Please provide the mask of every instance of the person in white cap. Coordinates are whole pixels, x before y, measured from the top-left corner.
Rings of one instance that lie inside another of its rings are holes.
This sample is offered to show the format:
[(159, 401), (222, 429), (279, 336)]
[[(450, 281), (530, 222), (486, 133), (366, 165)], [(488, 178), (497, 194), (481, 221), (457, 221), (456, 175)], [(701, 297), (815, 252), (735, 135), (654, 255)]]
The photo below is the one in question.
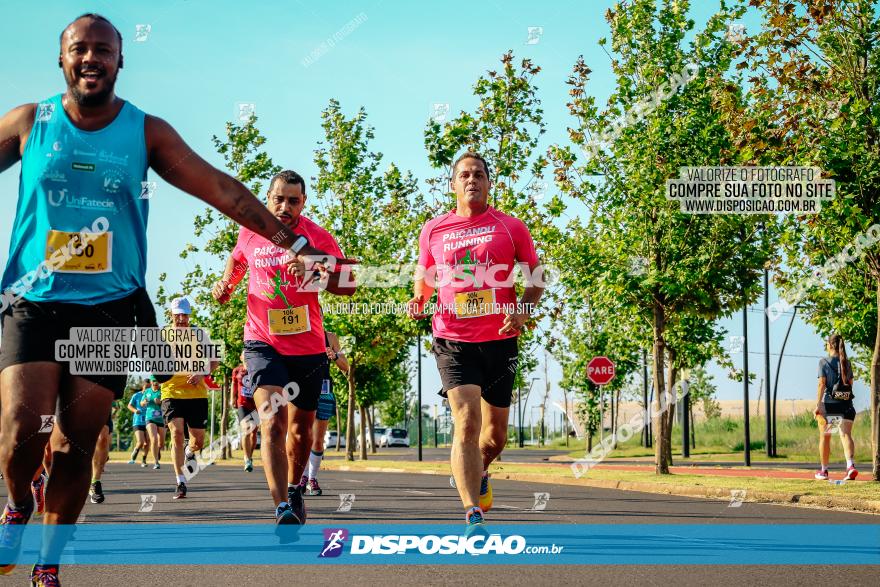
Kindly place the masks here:
[[(161, 385), (161, 404), (163, 417), (171, 435), (173, 471), (176, 477), (176, 488), (174, 499), (185, 498), (187, 493), (183, 468), (187, 462), (194, 458), (194, 454), (203, 448), (208, 416), (208, 389), (204, 380), (206, 373), (196, 373), (182, 372), (175, 374)], [(185, 296), (173, 299), (170, 306), (174, 328), (179, 329), (190, 328), (191, 304)], [(184, 425), (189, 428), (189, 438), (188, 455), (184, 451)], [(210, 372), (218, 366), (218, 362), (210, 362)]]

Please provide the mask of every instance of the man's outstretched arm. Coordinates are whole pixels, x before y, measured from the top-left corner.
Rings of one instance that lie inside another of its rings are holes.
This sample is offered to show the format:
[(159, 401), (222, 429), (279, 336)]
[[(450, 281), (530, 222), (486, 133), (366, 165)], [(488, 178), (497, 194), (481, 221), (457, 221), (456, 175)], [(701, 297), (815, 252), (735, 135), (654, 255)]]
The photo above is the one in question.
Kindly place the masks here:
[[(284, 248), (291, 249), (297, 240), (297, 235), (279, 220), (240, 182), (209, 164), (190, 148), (170, 125), (162, 119), (147, 115), (145, 125), (146, 141), (150, 166), (167, 182), (205, 202), (243, 226)], [(333, 257), (309, 245), (297, 251), (303, 254)], [(336, 263), (348, 263), (348, 259), (341, 259)]]

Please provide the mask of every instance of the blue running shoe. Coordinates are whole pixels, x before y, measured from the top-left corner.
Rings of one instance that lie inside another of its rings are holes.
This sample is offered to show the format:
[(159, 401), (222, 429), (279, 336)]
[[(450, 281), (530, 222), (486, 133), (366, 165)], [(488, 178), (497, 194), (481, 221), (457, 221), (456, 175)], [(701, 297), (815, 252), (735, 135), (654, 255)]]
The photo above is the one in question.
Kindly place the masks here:
[(478, 534), (488, 536), (488, 533), (485, 527), (485, 521), (483, 511), (478, 506), (474, 506), (466, 512), (466, 525), (465, 536), (468, 537)]
[(33, 506), (28, 509), (16, 509), (7, 503), (0, 520), (0, 575), (10, 574), (16, 566), (16, 560), (19, 556), (24, 529), (33, 512)]
[(493, 504), (493, 495), (491, 483), (490, 484), (488, 473), (484, 473), (481, 480), (479, 502), (479, 506), (484, 513), (489, 511)]

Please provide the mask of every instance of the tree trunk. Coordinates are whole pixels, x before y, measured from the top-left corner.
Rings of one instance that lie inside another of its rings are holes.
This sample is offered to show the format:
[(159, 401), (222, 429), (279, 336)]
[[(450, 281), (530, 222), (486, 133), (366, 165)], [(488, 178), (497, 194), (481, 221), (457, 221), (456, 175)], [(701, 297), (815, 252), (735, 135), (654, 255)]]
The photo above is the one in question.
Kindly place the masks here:
[(360, 447), (360, 460), (368, 460), (368, 455), (366, 445), (366, 439), (365, 435), (367, 420), (365, 409), (362, 405), (359, 405), (360, 425), (359, 429)]
[(350, 461), (354, 461), (355, 429), (354, 431), (355, 397), (356, 388), (355, 381), (355, 366), (352, 362), (348, 376), (348, 404), (346, 428), (346, 460)]
[(696, 449), (695, 436), (695, 423), (694, 418), (693, 403), (689, 403), (689, 407), (690, 415), (689, 413), (690, 421), (691, 443), (692, 449)]
[[(875, 481), (880, 481), (880, 322), (878, 322), (878, 328), (875, 337), (875, 345), (872, 358), (871, 369), (871, 378), (870, 382), (871, 392), (872, 454), (873, 465), (872, 478)], [(880, 319), (880, 278), (877, 281), (877, 304), (878, 319)]]
[(610, 403), (610, 430), (612, 442), (611, 443), (611, 448), (615, 450), (617, 446), (616, 433), (616, 425), (615, 402), (615, 392), (611, 390), (609, 399)]
[(672, 432), (674, 425), (675, 410), (677, 398), (677, 390), (676, 386), (678, 377), (678, 369), (675, 365), (676, 353), (673, 348), (668, 348), (669, 365), (668, 370), (667, 388), (669, 407), (666, 417), (666, 434), (669, 439), (667, 446), (667, 461), (670, 466), (673, 464), (672, 451)]
[(654, 433), (655, 463), (655, 474), (669, 474), (668, 449), (670, 437), (666, 432), (663, 402), (666, 398), (666, 393), (664, 377), (665, 371), (665, 341), (664, 337), (665, 327), (665, 319), (664, 308), (655, 301), (653, 311), (653, 332), (654, 340), (652, 353), (653, 357), (653, 374), (655, 393), (651, 415)]
[(372, 411), (372, 406), (366, 410), (367, 418), (369, 429), (368, 429), (370, 441), (370, 452), (375, 455), (377, 452), (375, 432), (374, 423), (374, 415)]
[[(227, 432), (227, 408), (228, 410), (227, 399), (228, 396), (227, 391), (229, 384), (229, 375), (227, 374), (225, 381), (221, 389), (221, 411), (220, 434), (221, 439), (226, 438)], [(232, 446), (227, 442), (221, 442), (222, 450), (221, 459), (225, 460), (232, 457)]]
[(340, 416), (339, 403), (335, 401), (336, 419), (336, 441), (335, 452), (341, 452), (341, 423)]

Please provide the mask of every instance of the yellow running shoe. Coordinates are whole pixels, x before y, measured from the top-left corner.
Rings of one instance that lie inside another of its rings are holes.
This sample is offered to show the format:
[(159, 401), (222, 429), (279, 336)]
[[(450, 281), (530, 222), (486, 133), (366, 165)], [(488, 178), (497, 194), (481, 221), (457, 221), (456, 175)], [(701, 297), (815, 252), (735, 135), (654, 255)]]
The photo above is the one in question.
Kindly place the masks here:
[(488, 473), (484, 473), (482, 477), (480, 489), (479, 504), (480, 507), (483, 512), (488, 512), (491, 508), (493, 504), (493, 495), (491, 483), (490, 484)]

